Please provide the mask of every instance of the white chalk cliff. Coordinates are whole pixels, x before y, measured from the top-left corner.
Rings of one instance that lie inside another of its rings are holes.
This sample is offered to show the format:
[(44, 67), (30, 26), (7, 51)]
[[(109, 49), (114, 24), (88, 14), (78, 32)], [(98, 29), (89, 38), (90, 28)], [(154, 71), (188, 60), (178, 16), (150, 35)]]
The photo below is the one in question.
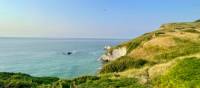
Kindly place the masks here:
[[(101, 56), (100, 59), (104, 61), (112, 61), (117, 59), (121, 57), (126, 55), (127, 54), (127, 50), (126, 47), (122, 47), (112, 50), (112, 52), (109, 52)], [(107, 51), (111, 48), (105, 50), (107, 50)]]

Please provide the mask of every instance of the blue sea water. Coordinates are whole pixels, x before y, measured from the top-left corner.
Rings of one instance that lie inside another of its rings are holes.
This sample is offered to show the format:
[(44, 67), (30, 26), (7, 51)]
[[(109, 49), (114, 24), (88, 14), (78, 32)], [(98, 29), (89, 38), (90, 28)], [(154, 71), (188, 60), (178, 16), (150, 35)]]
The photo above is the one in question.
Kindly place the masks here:
[[(104, 46), (107, 45), (116, 45), (126, 40), (122, 40), (102, 39), (31, 39), (25, 38), (27, 39), (19, 38), (1, 38), (0, 41), (0, 72), (18, 72), (25, 73), (29, 74), (33, 76), (51, 76), (63, 78), (72, 78), (84, 75), (95, 75), (98, 70), (99, 67), (101, 67), (101, 61), (98, 61), (98, 59), (104, 52)], [(73, 52), (70, 56), (65, 54), (69, 51)]]

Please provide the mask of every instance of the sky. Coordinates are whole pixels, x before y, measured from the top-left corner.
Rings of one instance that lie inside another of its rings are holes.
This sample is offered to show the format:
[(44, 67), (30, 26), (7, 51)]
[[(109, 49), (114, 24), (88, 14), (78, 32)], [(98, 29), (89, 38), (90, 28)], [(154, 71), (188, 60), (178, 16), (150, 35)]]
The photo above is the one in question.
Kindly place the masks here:
[(192, 21), (200, 19), (200, 0), (0, 0), (0, 37), (36, 37), (59, 38), (118, 38), (122, 39), (127, 38), (133, 38), (142, 34), (158, 29), (160, 25), (166, 23), (175, 22)]

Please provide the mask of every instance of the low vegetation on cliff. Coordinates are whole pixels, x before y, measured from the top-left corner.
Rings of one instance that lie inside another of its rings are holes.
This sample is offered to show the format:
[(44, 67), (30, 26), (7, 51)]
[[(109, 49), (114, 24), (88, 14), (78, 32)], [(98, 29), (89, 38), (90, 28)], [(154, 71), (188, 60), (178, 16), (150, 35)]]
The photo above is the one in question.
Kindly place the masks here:
[(105, 63), (97, 76), (85, 76), (77, 78), (70, 80), (61, 79), (53, 77), (33, 77), (29, 75), (18, 73), (0, 73), (0, 88), (200, 88), (200, 20), (192, 22), (172, 23), (162, 25), (158, 30), (148, 33), (142, 35), (132, 40), (123, 43), (117, 46), (113, 47), (106, 52), (110, 56), (114, 50), (122, 47), (126, 47), (127, 51), (126, 55), (111, 61)]
[(126, 87), (133, 88), (145, 88), (145, 86), (138, 83), (137, 79), (131, 78), (113, 79), (109, 79), (105, 77), (87, 76), (85, 76), (77, 78), (71, 80), (67, 80), (61, 79), (54, 77), (33, 77), (29, 75), (20, 73), (11, 73), (1, 72), (0, 75), (0, 88), (114, 88), (123, 87), (128, 88)]
[(173, 87), (180, 88), (200, 88), (200, 59), (198, 58), (193, 57), (189, 58), (186, 58), (182, 60), (179, 61), (173, 68), (169, 69), (170, 70), (161, 76), (159, 76), (152, 81), (152, 83), (155, 87), (156, 88), (175, 88)]
[[(127, 42), (125, 42), (117, 46), (111, 48), (109, 52), (111, 52), (115, 49), (122, 47), (127, 47), (127, 54), (124, 56), (113, 61), (111, 61), (105, 64), (104, 65), (100, 72), (102, 74), (116, 74), (120, 77), (137, 78), (140, 83), (149, 86), (147, 87), (160, 88), (198, 88), (200, 83), (200, 79), (199, 72), (200, 68), (199, 67), (200, 63), (198, 63), (200, 56), (200, 21), (198, 20), (194, 22), (171, 23), (162, 25), (158, 30), (148, 33), (147, 33)], [(110, 78), (116, 78), (115, 76)], [(139, 62), (142, 61), (142, 64)], [(183, 67), (188, 66), (185, 68)]]

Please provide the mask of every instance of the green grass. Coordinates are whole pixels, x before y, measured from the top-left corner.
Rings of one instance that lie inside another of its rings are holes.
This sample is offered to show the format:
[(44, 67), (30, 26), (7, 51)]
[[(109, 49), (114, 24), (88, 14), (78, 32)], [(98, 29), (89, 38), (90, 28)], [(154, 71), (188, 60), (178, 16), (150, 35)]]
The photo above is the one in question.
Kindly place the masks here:
[(76, 78), (71, 80), (61, 79), (54, 77), (34, 77), (26, 74), (18, 73), (12, 73), (4, 72), (0, 72), (0, 88), (69, 88), (73, 86), (73, 85), (77, 85), (87, 82), (88, 80), (92, 81), (93, 80), (98, 80), (101, 78), (94, 76), (84, 76)]
[(169, 70), (169, 72), (164, 75), (157, 78), (153, 80), (152, 84), (156, 87), (159, 88), (200, 88), (200, 60), (199, 58), (195, 58), (193, 57), (191, 58), (187, 58), (179, 61), (173, 68)]
[(78, 85), (78, 88), (145, 88), (145, 86), (138, 83), (136, 79), (132, 78), (123, 78), (119, 79), (103, 79), (92, 81), (89, 80), (85, 83)]
[(194, 46), (183, 47), (175, 48), (170, 51), (164, 52), (154, 57), (154, 59), (161, 61), (162, 60), (166, 61), (167, 59), (167, 61), (173, 59), (177, 57), (188, 55), (193, 54), (199, 52), (200, 52), (200, 46), (198, 46), (194, 45)]
[[(127, 49), (127, 54), (131, 52), (132, 50), (136, 48), (143, 42), (150, 40), (153, 36), (155, 32), (149, 32), (151, 33), (146, 33), (141, 36), (138, 37), (134, 39), (127, 42), (125, 42), (121, 44), (120, 44), (117, 46), (111, 48), (108, 52), (110, 53), (115, 49), (121, 47), (126, 47)], [(162, 32), (158, 32), (158, 34), (162, 34), (164, 32), (160, 33)]]
[(127, 53), (129, 53), (134, 49), (138, 47), (141, 43), (149, 40), (152, 39), (152, 38), (154, 34), (154, 32), (149, 33), (143, 34), (143, 35), (132, 40), (131, 41), (128, 45), (127, 48)]
[(79, 77), (72, 80), (74, 82), (75, 82), (76, 85), (78, 85), (82, 83), (84, 83), (88, 80), (99, 80), (100, 78), (101, 77), (91, 76), (81, 76), (83, 77)]
[(120, 72), (130, 68), (139, 68), (143, 66), (148, 63), (146, 60), (140, 59), (136, 60), (130, 57), (129, 57), (126, 56), (122, 57), (114, 61), (113, 61), (106, 63), (100, 71), (100, 73), (107, 73), (116, 72)]
[(190, 40), (186, 40), (178, 38), (174, 38), (175, 42), (176, 40), (177, 46), (166, 51), (161, 52), (158, 54), (154, 56), (154, 60), (163, 61), (161, 60), (165, 61), (168, 61), (177, 57), (188, 55), (194, 54), (200, 52), (200, 44), (197, 42), (191, 42)]
[(59, 80), (58, 78), (54, 77), (33, 77), (29, 75), (20, 73), (13, 73), (1, 72), (0, 75), (0, 86), (2, 86), (8, 88), (26, 88), (35, 87), (39, 85), (43, 85), (50, 84)]
[(144, 88), (145, 86), (140, 85), (137, 81), (136, 79), (130, 78), (114, 79), (110, 79), (106, 77), (88, 76), (79, 77), (74, 79), (70, 80), (61, 79), (53, 77), (33, 77), (29, 75), (20, 73), (14, 73), (0, 72), (0, 88)]

